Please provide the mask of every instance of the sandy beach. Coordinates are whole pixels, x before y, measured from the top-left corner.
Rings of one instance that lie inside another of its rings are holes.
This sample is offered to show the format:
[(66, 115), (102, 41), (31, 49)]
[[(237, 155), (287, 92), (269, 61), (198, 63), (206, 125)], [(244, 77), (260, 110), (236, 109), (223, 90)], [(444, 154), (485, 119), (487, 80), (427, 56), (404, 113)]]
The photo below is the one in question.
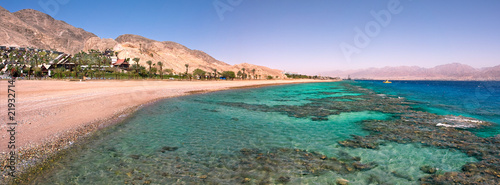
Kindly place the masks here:
[[(97, 123), (102, 124), (136, 109), (136, 107), (160, 99), (185, 95), (195, 92), (214, 91), (237, 87), (294, 83), (319, 82), (318, 80), (270, 80), (248, 81), (141, 81), (54, 81), (34, 81), (20, 80), (15, 82), (16, 100), (16, 119), (18, 124), (16, 128), (16, 148), (30, 148), (53, 143), (58, 140), (69, 142), (68, 135), (74, 135), (76, 130), (91, 126), (95, 127)], [(9, 151), (7, 144), (9, 140), (7, 124), (1, 124), (0, 129), (1, 137), (0, 154)], [(0, 95), (0, 110), (7, 110), (7, 81), (0, 81)], [(2, 111), (0, 119), (3, 123), (7, 123), (7, 111)], [(87, 128), (90, 132), (96, 128)], [(56, 147), (62, 147), (60, 143)]]

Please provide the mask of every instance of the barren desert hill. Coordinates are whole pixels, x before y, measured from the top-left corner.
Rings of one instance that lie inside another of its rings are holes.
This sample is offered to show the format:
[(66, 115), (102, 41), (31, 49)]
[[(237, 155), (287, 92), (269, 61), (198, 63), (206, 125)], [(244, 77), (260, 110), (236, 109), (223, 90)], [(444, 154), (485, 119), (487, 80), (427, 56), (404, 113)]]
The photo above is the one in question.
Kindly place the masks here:
[(45, 49), (52, 49), (67, 53), (75, 53), (81, 51), (84, 46), (84, 42), (91, 37), (96, 37), (96, 35), (79, 28), (74, 27), (63, 21), (57, 20), (46, 14), (32, 9), (25, 9), (12, 13), (0, 6), (0, 45), (26, 47), (31, 47)]
[(107, 38), (100, 38), (94, 34), (81, 28), (77, 28), (61, 20), (56, 20), (49, 15), (32, 9), (25, 9), (12, 13), (0, 6), (0, 45), (5, 46), (30, 47), (44, 49), (51, 49), (71, 54), (92, 49), (101, 50), (112, 49), (120, 54), (117, 56), (121, 59), (126, 58), (140, 58), (140, 65), (147, 66), (146, 62), (150, 60), (154, 63), (161, 61), (164, 64), (163, 69), (172, 69), (176, 72), (186, 72), (186, 64), (189, 64), (188, 72), (192, 72), (194, 69), (199, 68), (208, 72), (212, 72), (216, 70), (219, 72), (230, 70), (236, 73), (244, 66), (250, 70), (255, 69), (255, 76), (259, 75), (263, 78), (269, 75), (275, 77), (284, 78), (282, 71), (261, 66), (249, 64), (231, 65), (216, 59), (204, 52), (199, 50), (193, 50), (181, 44), (169, 41), (158, 41), (150, 39), (137, 35), (127, 34), (119, 36), (115, 39)]
[(236, 73), (244, 68), (248, 71), (255, 69), (255, 73), (246, 73), (252, 76), (259, 76), (263, 79), (268, 76), (283, 78), (285, 77), (280, 70), (272, 69), (262, 66), (245, 63), (243, 64), (231, 65), (216, 59), (204, 52), (199, 50), (193, 50), (179, 43), (168, 41), (157, 41), (137, 35), (129, 34), (118, 36), (115, 40), (108, 39), (90, 38), (85, 44), (84, 50), (97, 49), (102, 50), (111, 48), (118, 53), (118, 58), (140, 58), (140, 64), (146, 66), (147, 66), (147, 61), (152, 61), (154, 64), (160, 61), (164, 64), (163, 69), (172, 69), (178, 73), (185, 72), (187, 63), (188, 65), (188, 73), (198, 68), (208, 72), (214, 72), (214, 70), (219, 72), (226, 71), (233, 71)]

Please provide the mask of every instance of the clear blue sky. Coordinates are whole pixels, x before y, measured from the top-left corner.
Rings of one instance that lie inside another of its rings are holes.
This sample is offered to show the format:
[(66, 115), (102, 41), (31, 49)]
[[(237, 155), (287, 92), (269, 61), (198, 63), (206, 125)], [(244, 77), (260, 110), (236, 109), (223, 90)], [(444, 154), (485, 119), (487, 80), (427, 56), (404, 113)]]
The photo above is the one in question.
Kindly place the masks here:
[[(500, 65), (500, 0), (482, 0), (478, 1), (466, 0), (401, 0), (398, 5), (390, 5), (393, 0), (249, 0), (147, 0), (143, 1), (105, 0), (1, 0), (0, 5), (12, 12), (28, 8), (52, 14), (54, 18), (82, 28), (103, 38), (115, 38), (123, 34), (135, 34), (161, 41), (174, 41), (193, 49), (203, 50), (217, 59), (232, 64), (246, 62), (289, 71), (312, 74), (335, 70), (406, 65), (413, 65), (427, 67), (456, 62), (467, 64), (477, 68)], [(392, 19), (388, 22), (385, 16), (380, 16), (382, 20), (378, 22), (371, 14), (372, 10), (376, 12), (388, 12)], [(370, 42), (362, 42), (355, 30), (358, 27), (364, 34), (371, 33)], [(352, 53), (348, 59), (342, 49), (347, 45), (357, 48), (357, 53)], [(39, 2), (56, 2), (59, 9), (56, 12), (54, 6), (49, 6), (49, 12)], [(229, 8), (233, 11), (218, 11), (223, 17), (219, 16), (213, 2), (218, 2), (219, 8)], [(356, 45), (355, 38), (359, 39), (361, 44)]]

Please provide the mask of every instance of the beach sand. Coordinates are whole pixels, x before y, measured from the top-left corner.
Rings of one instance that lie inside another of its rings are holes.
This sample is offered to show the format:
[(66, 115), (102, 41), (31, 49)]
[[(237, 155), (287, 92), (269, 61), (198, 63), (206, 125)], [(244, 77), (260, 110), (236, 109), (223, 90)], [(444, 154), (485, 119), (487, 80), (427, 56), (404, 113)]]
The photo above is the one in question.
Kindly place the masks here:
[[(84, 132), (91, 132), (103, 126), (104, 122), (109, 122), (135, 110), (139, 106), (164, 98), (179, 96), (208, 91), (213, 91), (246, 86), (271, 85), (293, 83), (322, 82), (318, 80), (259, 80), (237, 81), (154, 81), (150, 80), (124, 81), (50, 81), (38, 81), (19, 80), (15, 82), (16, 118), (18, 124), (16, 128), (16, 149), (22, 149), (38, 147), (45, 145), (50, 145), (56, 150), (60, 147), (64, 147), (64, 143), (56, 143), (56, 141), (70, 143)], [(0, 153), (4, 154), (11, 150), (7, 148), (10, 136), (8, 132), (7, 99), (7, 91), (8, 81), (0, 81), (0, 107), (1, 113), (0, 118), (1, 122), (0, 129)], [(68, 136), (75, 136), (75, 138), (68, 138)]]

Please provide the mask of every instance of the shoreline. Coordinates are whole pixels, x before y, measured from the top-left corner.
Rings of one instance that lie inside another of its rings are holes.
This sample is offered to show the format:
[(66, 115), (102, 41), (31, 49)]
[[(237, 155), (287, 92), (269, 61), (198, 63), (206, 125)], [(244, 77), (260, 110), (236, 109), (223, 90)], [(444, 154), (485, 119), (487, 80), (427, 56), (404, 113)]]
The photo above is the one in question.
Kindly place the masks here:
[(432, 81), (442, 81), (447, 82), (445, 81), (454, 82), (496, 82), (500, 81), (500, 80), (464, 80), (456, 79), (458, 80), (450, 79), (394, 79), (388, 78), (386, 79), (352, 79), (352, 81), (383, 81), (387, 80), (394, 81)]
[[(499, 151), (495, 148), (487, 149), (487, 153), (482, 153), (484, 147), (488, 148), (488, 146), (479, 144), (486, 141), (478, 137), (463, 129), (443, 127), (439, 126), (439, 123), (450, 119), (446, 116), (442, 116), (427, 112), (423, 112), (411, 109), (407, 106), (406, 99), (402, 99), (392, 96), (380, 96), (367, 89), (347, 83), (342, 83), (349, 91), (362, 93), (365, 101), (369, 103), (362, 107), (357, 107), (363, 109), (367, 108), (371, 111), (378, 111), (390, 114), (402, 114), (396, 118), (385, 120), (370, 120), (362, 124), (363, 128), (375, 132), (381, 132), (384, 134), (371, 134), (367, 136), (362, 136), (354, 137), (338, 142), (339, 146), (353, 148), (368, 148), (375, 149), (387, 142), (394, 142), (402, 144), (416, 143), (431, 147), (435, 147), (443, 149), (447, 148), (457, 150), (462, 152), (470, 157), (474, 157), (478, 160), (463, 165), (462, 169), (469, 169), (471, 165), (478, 171), (471, 171), (475, 174), (481, 173), (481, 176), (491, 181), (492, 177), (482, 174), (485, 172), (492, 173), (490, 163), (497, 163), (491, 160), (492, 155), (491, 151)], [(76, 143), (72, 147), (60, 151), (44, 163), (26, 172), (26, 175), (11, 183), (18, 184), (23, 184), (39, 180), (44, 181), (47, 176), (39, 174), (49, 173), (53, 170), (58, 170), (55, 164), (68, 156), (68, 154), (78, 154), (81, 149), (86, 150), (87, 143), (92, 143), (95, 139), (110, 133), (124, 125), (125, 121), (106, 128), (92, 134)], [(439, 175), (437, 179), (435, 175), (430, 174), (423, 176), (409, 176), (412, 182), (417, 179), (427, 182), (438, 182), (444, 179), (440, 177), (453, 178), (457, 178), (459, 174), (472, 172), (465, 170), (447, 172)], [(336, 102), (333, 107), (343, 107), (346, 102)], [(130, 111), (133, 111), (152, 104), (143, 104)], [(448, 140), (450, 135), (459, 140), (464, 142), (457, 143), (455, 139)], [(324, 163), (317, 155), (317, 164)], [(360, 104), (355, 101), (347, 102), (352, 105)], [(483, 123), (469, 120), (472, 124)], [(302, 148), (288, 148), (295, 151)], [(133, 118), (133, 112), (127, 115)], [(419, 126), (415, 126), (415, 122), (420, 122)], [(334, 99), (341, 99), (345, 97), (337, 97)], [(312, 115), (319, 115), (316, 112)], [(313, 152), (312, 154), (322, 154)], [(430, 166), (431, 169), (436, 166)], [(401, 178), (399, 175), (395, 178)], [(32, 179), (36, 177), (41, 179)], [(199, 181), (205, 181), (205, 178)], [(462, 118), (456, 116), (454, 118)]]
[[(330, 80), (256, 80), (254, 81), (185, 81), (180, 82), (160, 81), (94, 81), (84, 82), (95, 85), (73, 88), (61, 88), (54, 90), (50, 87), (33, 93), (24, 94), (35, 98), (31, 100), (32, 102), (43, 101), (38, 99), (45, 94), (54, 95), (52, 94), (60, 95), (61, 93), (65, 95), (77, 92), (77, 95), (84, 95), (89, 92), (79, 90), (88, 90), (93, 87), (101, 85), (104, 83), (109, 86), (126, 83), (132, 83), (132, 85), (143, 84), (145, 93), (133, 88), (124, 94), (137, 93), (151, 95), (151, 91), (175, 91), (171, 94), (164, 94), (160, 96), (151, 96), (146, 98), (141, 101), (134, 101), (122, 106), (119, 110), (105, 116), (95, 116), (91, 121), (87, 121), (83, 123), (78, 123), (79, 119), (73, 118), (74, 121), (68, 126), (63, 122), (66, 129), (58, 130), (53, 130), (49, 129), (47, 133), (30, 138), (31, 141), (22, 140), (21, 147), (16, 150), (18, 159), (16, 166), (17, 179), (8, 177), (4, 168), (8, 155), (6, 146), (0, 146), (0, 157), (2, 160), (2, 164), (0, 172), (2, 175), (0, 178), (4, 182), (12, 181), (16, 182), (23, 179), (29, 179), (35, 174), (41, 172), (46, 165), (60, 157), (66, 150), (71, 148), (74, 143), (84, 142), (98, 131), (122, 122), (142, 107), (150, 105), (164, 99), (195, 94), (199, 94), (225, 90), (252, 88), (290, 84), (304, 83), (335, 82)], [(38, 129), (31, 129), (25, 134), (22, 127), (17, 131), (21, 134), (31, 137), (30, 130), (32, 134), (41, 131)], [(46, 83), (55, 83), (60, 86), (69, 85), (63, 83), (82, 83), (82, 82), (64, 81), (50, 81)], [(57, 112), (50, 117), (53, 119), (65, 119), (61, 117), (69, 114)], [(30, 120), (21, 120), (20, 126), (29, 127), (32, 125)], [(97, 101), (104, 98), (91, 93), (90, 101)], [(58, 126), (58, 122), (53, 125), (45, 124), (45, 130), (42, 123), (42, 130), (47, 132), (47, 128)], [(0, 126), (2, 133), (1, 143), (5, 143), (5, 128)], [(50, 105), (43, 106), (34, 109), (43, 112), (45, 108), (51, 109)], [(36, 84), (45, 81), (28, 81), (28, 84)], [(164, 83), (162, 84), (152, 84), (155, 88), (146, 87), (149, 83)], [(74, 106), (72, 102), (65, 102), (65, 106)], [(103, 107), (90, 107), (95, 111)], [(175, 89), (168, 85), (178, 85)], [(7, 95), (0, 93), (3, 99)], [(5, 84), (0, 82), (2, 86), (7, 86), (5, 80)], [(120, 90), (126, 89), (130, 86), (125, 86)], [(88, 98), (81, 100), (87, 103)], [(15, 83), (26, 82), (22, 80)], [(51, 98), (57, 100), (57, 96)], [(31, 110), (24, 113), (27, 115)], [(111, 103), (122, 103), (121, 101)], [(0, 107), (5, 106), (0, 104)], [(51, 115), (49, 110), (48, 114)]]

